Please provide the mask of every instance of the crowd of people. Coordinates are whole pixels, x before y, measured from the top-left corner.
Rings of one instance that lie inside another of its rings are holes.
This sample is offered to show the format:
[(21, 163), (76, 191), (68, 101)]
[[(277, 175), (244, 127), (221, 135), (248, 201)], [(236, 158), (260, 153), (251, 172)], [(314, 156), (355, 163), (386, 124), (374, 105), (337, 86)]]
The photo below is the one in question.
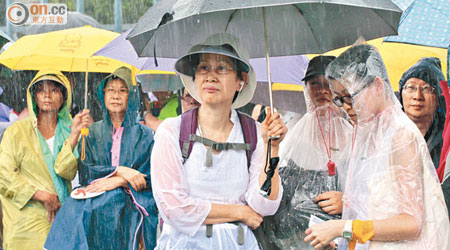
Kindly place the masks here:
[[(441, 83), (445, 81), (438, 58), (423, 58), (405, 72), (400, 81), (399, 99), (393, 92), (383, 60), (375, 47), (365, 44), (354, 45), (337, 57), (319, 56), (311, 59), (304, 77), (307, 113), (289, 128), (276, 110), (266, 109), (265, 119), (260, 123), (238, 110), (252, 99), (257, 84), (254, 71), (244, 44), (231, 34), (219, 33), (194, 46), (176, 62), (175, 69), (185, 86), (179, 98), (166, 94), (165, 104), (159, 104), (158, 112), (139, 113), (142, 95), (133, 82), (131, 69), (121, 67), (97, 84), (97, 97), (103, 111), (103, 119), (93, 123), (88, 109), (81, 111), (72, 118), (70, 112), (72, 93), (70, 81), (59, 71), (39, 71), (29, 86), (27, 94), (28, 117), (15, 122), (11, 120), (0, 142), (0, 196), (3, 214), (4, 249), (252, 249), (370, 249), (397, 250), (450, 249), (449, 190), (437, 173), (439, 166), (450, 165), (443, 149), (446, 142), (444, 127), (448, 107), (442, 95)], [(77, 174), (81, 187), (78, 191), (98, 195), (80, 199), (71, 195), (71, 182)], [(9, 115), (10, 109), (2, 109), (2, 114)]]

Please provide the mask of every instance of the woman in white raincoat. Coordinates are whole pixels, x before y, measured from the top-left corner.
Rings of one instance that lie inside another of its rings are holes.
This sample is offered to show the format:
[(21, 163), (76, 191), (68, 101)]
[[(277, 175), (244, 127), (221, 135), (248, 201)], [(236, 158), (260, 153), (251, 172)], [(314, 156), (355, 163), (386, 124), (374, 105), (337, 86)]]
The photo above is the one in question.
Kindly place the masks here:
[(313, 249), (308, 243), (304, 242), (305, 233), (312, 214), (324, 220), (339, 219), (342, 212), (342, 192), (345, 181), (348, 143), (350, 139), (352, 128), (349, 122), (345, 120), (343, 111), (332, 104), (332, 95), (328, 81), (325, 77), (325, 70), (327, 66), (336, 57), (328, 56), (319, 56), (312, 59), (309, 63), (307, 71), (304, 79), (306, 87), (304, 93), (307, 112), (289, 131), (286, 138), (281, 144), (281, 152), (280, 175), (283, 186), (283, 197), (279, 209), (275, 215), (265, 218), (263, 226), (265, 233), (279, 249)]
[[(271, 215), (277, 211), (282, 194), (282, 190), (277, 170), (272, 178), (272, 191), (268, 197), (261, 196), (259, 190), (266, 177), (264, 172), (265, 154), (265, 144), (267, 144), (267, 133), (272, 136), (281, 136), (279, 140), (272, 141), (272, 157), (278, 156), (278, 145), (288, 130), (276, 113), (268, 116), (261, 126), (256, 124), (255, 136), (257, 140), (256, 147), (251, 156), (251, 162), (248, 166), (246, 150), (233, 149), (217, 151), (195, 140), (190, 156), (183, 161), (180, 145), (180, 129), (182, 125), (181, 117), (169, 118), (163, 121), (156, 132), (151, 161), (152, 188), (159, 211), (165, 222), (156, 249), (259, 249), (257, 242), (251, 230), (259, 226), (262, 221), (262, 216)], [(197, 129), (189, 137), (201, 138), (205, 141), (213, 141), (215, 146), (242, 144), (244, 140), (241, 118), (234, 109), (243, 106), (251, 100), (256, 86), (255, 74), (249, 63), (247, 54), (242, 48), (236, 38), (228, 34), (211, 35), (204, 43), (192, 47), (188, 54), (177, 61), (175, 68), (181, 76), (184, 85), (190, 94), (202, 104), (199, 108), (187, 112), (182, 115), (198, 113), (198, 124), (192, 124)]]
[(344, 204), (342, 220), (333, 220), (311, 227), (305, 232), (309, 235), (304, 239), (319, 249), (337, 237), (344, 236), (339, 245), (339, 249), (369, 249), (398, 250), (449, 249), (449, 223), (443, 196), (427, 146), (420, 132), (415, 125), (402, 111), (400, 105), (391, 88), (382, 58), (375, 48), (369, 45), (357, 45), (347, 50), (327, 67), (327, 76), (331, 81), (333, 91), (336, 95), (333, 101), (344, 108), (349, 114), (356, 114), (357, 120), (352, 138), (353, 151), (351, 155), (343, 200)]

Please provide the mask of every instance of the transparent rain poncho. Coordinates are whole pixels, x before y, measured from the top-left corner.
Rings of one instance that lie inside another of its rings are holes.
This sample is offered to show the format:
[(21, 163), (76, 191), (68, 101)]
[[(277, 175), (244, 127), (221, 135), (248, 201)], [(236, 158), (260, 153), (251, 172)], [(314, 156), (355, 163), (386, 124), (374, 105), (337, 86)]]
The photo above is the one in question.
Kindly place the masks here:
[[(389, 242), (375, 241), (370, 241), (363, 245), (357, 244), (356, 250), (366, 249), (401, 250), (448, 249), (449, 237), (449, 222), (442, 192), (426, 143), (416, 126), (403, 112), (399, 103), (392, 90), (383, 61), (375, 48), (368, 45), (357, 45), (346, 51), (327, 67), (327, 78), (335, 79), (347, 89), (349, 95), (353, 95), (353, 108), (358, 118), (358, 124), (354, 127), (353, 150), (351, 155), (343, 200), (344, 204), (342, 219), (349, 220), (380, 220), (403, 214), (407, 214), (413, 217), (417, 224), (419, 233), (415, 239)], [(339, 249), (348, 249), (347, 240), (340, 240)], [(333, 92), (337, 90), (333, 83)]]
[[(349, 122), (344, 119), (343, 111), (332, 104), (318, 107), (314, 105), (309, 94), (311, 90), (308, 84), (304, 93), (307, 112), (289, 131), (280, 147), (280, 172), (284, 193), (277, 213), (273, 216), (264, 218), (263, 233), (268, 236), (270, 241), (280, 249), (313, 249), (310, 244), (304, 241), (305, 231), (308, 227), (311, 215), (314, 215), (324, 220), (339, 219), (341, 215), (330, 215), (324, 212), (318, 204), (314, 202), (314, 198), (320, 194), (329, 191), (342, 191), (345, 181), (348, 155), (352, 128)], [(328, 165), (329, 160), (328, 156), (331, 151), (331, 159), (335, 164), (335, 175), (330, 176)]]

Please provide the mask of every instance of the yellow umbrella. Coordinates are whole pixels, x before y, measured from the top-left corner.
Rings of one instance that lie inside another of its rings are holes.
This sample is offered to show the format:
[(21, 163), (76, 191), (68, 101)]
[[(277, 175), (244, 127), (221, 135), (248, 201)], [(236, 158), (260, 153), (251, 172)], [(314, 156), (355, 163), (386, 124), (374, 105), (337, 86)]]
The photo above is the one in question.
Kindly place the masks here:
[(131, 67), (127, 64), (110, 58), (99, 56), (90, 56), (118, 36), (118, 33), (113, 32), (88, 26), (83, 27), (56, 31), (34, 35), (23, 36), (0, 55), (0, 63), (13, 70), (34, 70), (49, 69), (72, 72), (112, 72), (116, 69), (122, 66)]
[[(366, 42), (369, 44), (377, 47), (381, 55), (386, 66), (393, 90), (398, 92), (399, 88), (398, 83), (403, 73), (410, 67), (423, 57), (435, 57), (440, 58), (443, 72), (446, 72), (447, 64), (447, 51), (446, 49), (415, 45), (399, 43), (383, 42), (383, 37)], [(345, 47), (340, 49), (334, 50), (326, 53), (323, 55), (332, 55), (337, 56), (350, 47)], [(317, 55), (308, 55), (309, 59)]]

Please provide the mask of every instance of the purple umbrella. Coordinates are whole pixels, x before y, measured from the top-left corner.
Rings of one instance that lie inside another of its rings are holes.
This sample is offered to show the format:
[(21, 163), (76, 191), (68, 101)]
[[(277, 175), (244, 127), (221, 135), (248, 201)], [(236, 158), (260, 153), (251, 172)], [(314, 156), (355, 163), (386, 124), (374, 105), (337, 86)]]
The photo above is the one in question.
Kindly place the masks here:
[[(309, 62), (309, 58), (303, 55), (297, 56), (270, 57), (271, 74), (272, 81), (276, 83), (282, 83), (300, 85), (304, 84), (301, 79), (303, 78)], [(273, 103), (275, 108), (282, 110), (292, 111), (297, 113), (304, 114), (306, 111), (306, 106), (303, 94), (301, 91), (277, 90), (273, 90)], [(253, 97), (250, 103), (261, 104), (270, 106), (269, 97), (269, 90), (267, 87), (267, 71), (265, 58), (257, 58), (255, 59), (249, 59), (251, 64), (255, 70), (256, 77), (258, 84)]]
[[(173, 91), (181, 88), (182, 84), (180, 78), (174, 74), (174, 65), (177, 59), (169, 58), (163, 58), (143, 57), (139, 58), (136, 53), (130, 42), (125, 39), (130, 31), (128, 30), (102, 48), (93, 55), (103, 56), (121, 61), (127, 63), (136, 67), (142, 71), (151, 70), (165, 71), (168, 73), (156, 72), (158, 73), (150, 72), (145, 72), (136, 76), (141, 83), (143, 91), (147, 92), (152, 91)], [(155, 60), (157, 60), (157, 65), (155, 64)]]

